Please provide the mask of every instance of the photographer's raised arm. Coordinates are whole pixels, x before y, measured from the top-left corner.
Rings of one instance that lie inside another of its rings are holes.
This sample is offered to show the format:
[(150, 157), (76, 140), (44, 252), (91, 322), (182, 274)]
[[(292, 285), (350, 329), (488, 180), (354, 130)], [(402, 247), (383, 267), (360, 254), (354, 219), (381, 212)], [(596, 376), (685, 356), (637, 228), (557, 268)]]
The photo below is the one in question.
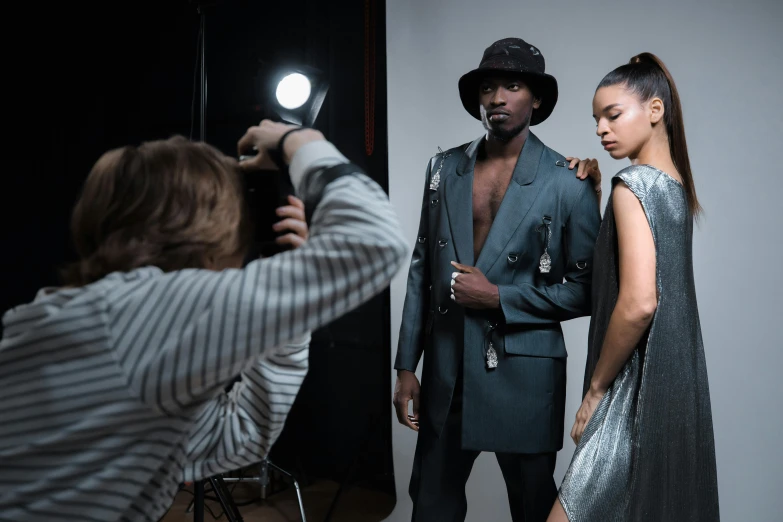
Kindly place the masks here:
[[(279, 367), (289, 356), (294, 361), (298, 349), (286, 343), (326, 324), (382, 291), (402, 264), (407, 250), (396, 216), (383, 190), (323, 139), (302, 139), (300, 146), (290, 153), (288, 141), (285, 152), (291, 156), (291, 175), (301, 199), (318, 204), (311, 219), (309, 240), (300, 248), (248, 264), (244, 270), (186, 270), (157, 274), (109, 297), (111, 328), (121, 363), (132, 386), (146, 403), (169, 415), (193, 414), (238, 374), (261, 358)], [(284, 418), (270, 414), (277, 395), (291, 392), (268, 381), (265, 401), (254, 406), (263, 410), (245, 414), (264, 423), (258, 436), (267, 437), (278, 432)]]
[(220, 393), (201, 410), (188, 438), (187, 451), (188, 466), (184, 470), (184, 481), (193, 481), (222, 472), (234, 470), (256, 463), (267, 454), (283, 429), (284, 423), (307, 373), (310, 335), (306, 335), (287, 344), (284, 351), (261, 355), (252, 366), (242, 373), (242, 378), (227, 392)]

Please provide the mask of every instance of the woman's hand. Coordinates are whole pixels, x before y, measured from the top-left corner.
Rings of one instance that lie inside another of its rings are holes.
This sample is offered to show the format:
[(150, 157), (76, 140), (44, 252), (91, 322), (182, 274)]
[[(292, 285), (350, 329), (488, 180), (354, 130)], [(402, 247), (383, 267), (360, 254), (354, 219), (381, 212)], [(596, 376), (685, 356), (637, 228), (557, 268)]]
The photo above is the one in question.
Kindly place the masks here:
[(284, 219), (273, 225), (273, 230), (278, 233), (286, 230), (290, 232), (275, 239), (278, 245), (287, 245), (295, 249), (301, 246), (308, 239), (309, 233), (309, 229), (305, 219), (305, 209), (304, 204), (301, 200), (294, 196), (289, 195), (288, 198), (289, 205), (280, 207), (276, 209), (276, 214)]
[(584, 399), (576, 415), (576, 419), (573, 427), (571, 431), (571, 437), (577, 445), (578, 444), (589, 421), (598, 405), (607, 391), (605, 390), (597, 390), (591, 387)]
[(569, 169), (572, 169), (578, 165), (576, 176), (579, 179), (583, 180), (589, 177), (593, 184), (595, 190), (600, 193), (602, 177), (597, 159), (588, 158), (581, 160), (575, 157), (567, 157), (566, 160), (570, 162)]

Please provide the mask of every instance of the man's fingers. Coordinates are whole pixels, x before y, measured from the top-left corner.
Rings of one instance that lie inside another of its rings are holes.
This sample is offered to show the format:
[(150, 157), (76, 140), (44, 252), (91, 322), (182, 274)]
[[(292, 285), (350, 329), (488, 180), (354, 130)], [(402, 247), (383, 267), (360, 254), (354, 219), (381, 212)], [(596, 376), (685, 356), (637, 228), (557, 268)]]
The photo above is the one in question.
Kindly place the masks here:
[(305, 222), (301, 220), (291, 218), (287, 218), (274, 224), (272, 229), (276, 232), (291, 231), (303, 237), (307, 235), (308, 228)]
[(570, 161), (569, 170), (572, 170), (576, 164), (580, 163), (580, 159), (575, 157), (569, 157), (565, 159), (568, 161)]
[(302, 210), (302, 215), (304, 219), (304, 212), (305, 206), (303, 201), (295, 196), (291, 195), (288, 195), (287, 199), (290, 205), (300, 209)]
[(251, 151), (252, 151), (255, 141), (254, 136), (258, 129), (259, 128), (255, 126), (249, 128), (243, 136), (238, 140), (237, 149), (238, 156), (240, 156)]
[(452, 261), (451, 264), (453, 266), (458, 270), (463, 273), (471, 273), (475, 267), (471, 267)]
[(457, 300), (456, 292), (458, 289), (458, 285), (462, 286), (459, 277), (463, 274), (459, 272), (453, 272), (452, 275), (450, 291), (450, 299), (455, 302), (459, 302)]
[(304, 222), (305, 220), (305, 216), (304, 209), (293, 205), (289, 205), (287, 206), (283, 206), (276, 209), (276, 213), (278, 217), (285, 218), (290, 218)]
[(398, 419), (400, 423), (415, 431), (419, 431), (418, 422), (418, 414), (412, 416), (408, 414), (408, 405), (411, 399), (407, 399), (397, 405), (397, 411)]
[(413, 414), (406, 416), (411, 424), (412, 428), (417, 432), (419, 428), (419, 394), (414, 394), (412, 399), (413, 405)]
[(408, 425), (407, 413), (408, 411), (408, 399), (401, 400), (395, 397), (394, 402), (396, 412), (399, 424)]
[(257, 155), (251, 157), (243, 160), (238, 163), (239, 168), (246, 171), (263, 170), (278, 170), (278, 167), (264, 151), (259, 151)]
[(306, 240), (298, 234), (290, 233), (283, 236), (281, 236), (275, 239), (276, 244), (281, 245), (289, 245), (294, 248), (298, 248), (304, 244)]

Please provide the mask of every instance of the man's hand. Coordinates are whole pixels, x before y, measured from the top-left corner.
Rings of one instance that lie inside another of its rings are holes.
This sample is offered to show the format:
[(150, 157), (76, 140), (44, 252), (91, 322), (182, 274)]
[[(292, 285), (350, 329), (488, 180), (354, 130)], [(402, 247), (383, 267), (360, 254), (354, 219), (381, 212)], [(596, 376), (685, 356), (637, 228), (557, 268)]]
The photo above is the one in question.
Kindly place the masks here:
[(573, 169), (577, 164), (578, 166), (576, 177), (579, 179), (583, 180), (590, 177), (596, 191), (597, 192), (601, 192), (601, 184), (602, 176), (596, 159), (586, 158), (588, 159), (581, 160), (575, 157), (567, 157), (566, 160), (570, 161), (569, 169)]
[(499, 290), (497, 286), (489, 282), (485, 275), (477, 268), (463, 265), (455, 262), (450, 263), (459, 271), (452, 274), (451, 291), (451, 299), (457, 303), (468, 308), (477, 309), (496, 309), (500, 307), (500, 303)]
[[(420, 385), (419, 381), (414, 373), (406, 370), (399, 370), (396, 382), (393, 401), (399, 422), (404, 425), (415, 431), (419, 431), (419, 407)], [(413, 415), (409, 415), (408, 410), (408, 403), (413, 400)]]
[(289, 231), (288, 233), (275, 239), (278, 245), (288, 245), (295, 249), (301, 246), (309, 238), (309, 230), (305, 218), (305, 209), (304, 204), (301, 200), (294, 196), (289, 195), (288, 198), (289, 205), (280, 207), (276, 209), (276, 214), (284, 219), (274, 224), (272, 229), (276, 232)]
[[(301, 128), (297, 126), (274, 122), (270, 120), (263, 120), (258, 126), (250, 127), (238, 142), (238, 155), (249, 154), (252, 150), (257, 150), (257, 155), (239, 163), (240, 168), (255, 170), (277, 170), (276, 166), (269, 156), (268, 151), (277, 148), (279, 141), (285, 133), (291, 130)], [(324, 139), (323, 135), (318, 131), (311, 129), (304, 129), (288, 136), (283, 144), (284, 160), (288, 165), (296, 150), (305, 143)]]

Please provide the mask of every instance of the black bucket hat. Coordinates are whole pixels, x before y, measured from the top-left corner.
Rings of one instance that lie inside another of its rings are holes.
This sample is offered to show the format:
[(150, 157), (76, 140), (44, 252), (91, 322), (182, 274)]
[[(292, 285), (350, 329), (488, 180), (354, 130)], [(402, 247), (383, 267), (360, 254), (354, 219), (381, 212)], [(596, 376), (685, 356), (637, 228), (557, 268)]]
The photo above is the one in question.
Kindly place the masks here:
[(545, 73), (545, 60), (539, 49), (519, 38), (507, 38), (495, 42), (485, 50), (478, 68), (467, 73), (460, 78), (458, 85), (462, 103), (467, 112), (477, 119), (481, 119), (479, 103), (478, 99), (480, 83), (484, 77), (499, 73), (511, 73), (519, 76), (541, 101), (540, 107), (532, 112), (530, 125), (535, 125), (547, 119), (552, 112), (556, 104), (558, 96), (557, 82), (554, 77)]

